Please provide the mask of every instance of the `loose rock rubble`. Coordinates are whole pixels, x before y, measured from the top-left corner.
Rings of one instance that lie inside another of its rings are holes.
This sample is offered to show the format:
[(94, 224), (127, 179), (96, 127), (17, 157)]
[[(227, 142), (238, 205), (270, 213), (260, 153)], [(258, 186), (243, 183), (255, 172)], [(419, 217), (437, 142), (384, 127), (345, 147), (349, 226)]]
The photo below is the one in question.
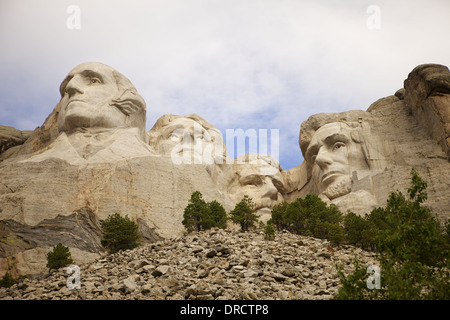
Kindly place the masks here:
[(0, 288), (0, 299), (56, 299), (80, 299), (84, 300), (101, 299), (126, 300), (130, 299), (173, 300), (193, 299), (200, 300), (231, 300), (250, 299), (254, 300), (329, 299), (334, 298), (340, 285), (336, 265), (342, 266), (345, 273), (353, 269), (352, 261), (355, 256), (366, 262), (374, 262), (374, 254), (351, 246), (331, 247), (329, 241), (296, 235), (286, 232), (277, 233), (274, 241), (264, 240), (264, 232), (257, 230), (243, 233), (237, 230), (222, 230), (215, 229), (164, 240), (130, 250), (104, 256), (91, 263), (80, 266), (80, 288), (69, 289), (71, 281), (67, 267), (32, 279), (26, 278), (19, 281), (10, 288)]

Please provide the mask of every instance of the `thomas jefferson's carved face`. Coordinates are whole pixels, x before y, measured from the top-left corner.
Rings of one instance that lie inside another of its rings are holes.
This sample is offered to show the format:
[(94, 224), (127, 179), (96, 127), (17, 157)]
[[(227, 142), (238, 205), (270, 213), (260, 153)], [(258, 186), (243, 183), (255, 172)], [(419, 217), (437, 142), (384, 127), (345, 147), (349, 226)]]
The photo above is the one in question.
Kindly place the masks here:
[(365, 160), (360, 145), (354, 142), (352, 138), (350, 129), (347, 125), (335, 122), (327, 124), (318, 129), (312, 138), (305, 155), (305, 159), (312, 166), (312, 178), (317, 188), (319, 193), (323, 193), (331, 199), (341, 196), (350, 192), (351, 188), (351, 175), (352, 171), (361, 168)]
[(225, 163), (225, 153), (226, 147), (219, 129), (212, 128), (207, 129), (199, 121), (186, 117), (178, 117), (169, 122), (160, 129), (160, 139), (155, 143), (154, 147), (159, 153), (171, 155), (175, 163), (182, 162), (186, 164), (211, 164), (215, 162), (220, 164)]
[(82, 127), (87, 128), (97, 127), (104, 128), (111, 128), (127, 126), (127, 115), (112, 104), (113, 99), (118, 97), (121, 93), (118, 88), (117, 81), (114, 75), (114, 69), (105, 65), (98, 63), (86, 63), (78, 66), (69, 73), (61, 85), (61, 92), (60, 111), (58, 120), (59, 126), (59, 131), (64, 131), (69, 132), (74, 129)]

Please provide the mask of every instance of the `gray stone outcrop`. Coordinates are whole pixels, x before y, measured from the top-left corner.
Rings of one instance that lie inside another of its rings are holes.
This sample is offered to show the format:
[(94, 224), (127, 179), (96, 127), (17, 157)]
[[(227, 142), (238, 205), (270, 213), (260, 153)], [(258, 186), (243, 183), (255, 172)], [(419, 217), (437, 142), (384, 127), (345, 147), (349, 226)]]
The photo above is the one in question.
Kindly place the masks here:
[(163, 240), (134, 249), (108, 255), (103, 255), (88, 263), (80, 264), (80, 288), (69, 289), (67, 283), (70, 275), (65, 268), (33, 278), (23, 279), (8, 289), (0, 287), (0, 299), (35, 299), (56, 300), (65, 299), (146, 300), (222, 300), (251, 300), (334, 299), (340, 284), (337, 265), (347, 274), (353, 270), (353, 258), (357, 257), (368, 264), (374, 263), (374, 254), (351, 246), (331, 248), (328, 241), (296, 235), (287, 232), (277, 233), (275, 241), (264, 240), (263, 231), (242, 232), (235, 230), (220, 230), (214, 229)]

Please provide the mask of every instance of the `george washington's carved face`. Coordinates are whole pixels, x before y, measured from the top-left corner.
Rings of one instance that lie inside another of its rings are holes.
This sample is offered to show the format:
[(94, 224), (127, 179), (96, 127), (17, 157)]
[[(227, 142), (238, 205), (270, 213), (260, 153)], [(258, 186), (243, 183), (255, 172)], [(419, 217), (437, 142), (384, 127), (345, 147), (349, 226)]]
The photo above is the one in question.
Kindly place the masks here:
[[(70, 72), (62, 83), (60, 89), (61, 94), (60, 109), (58, 120), (59, 126), (59, 131), (70, 132), (77, 128), (107, 128), (144, 126), (141, 130), (145, 130), (145, 103), (128, 80), (122, 75), (112, 68), (100, 63), (85, 63), (76, 67)], [(129, 97), (118, 102), (124, 95)]]

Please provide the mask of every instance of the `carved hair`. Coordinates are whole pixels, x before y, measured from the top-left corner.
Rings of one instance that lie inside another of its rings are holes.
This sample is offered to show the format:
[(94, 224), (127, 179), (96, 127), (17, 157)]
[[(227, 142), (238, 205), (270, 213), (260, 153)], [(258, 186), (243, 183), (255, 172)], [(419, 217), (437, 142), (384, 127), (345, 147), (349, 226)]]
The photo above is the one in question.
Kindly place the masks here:
[(135, 88), (129, 80), (118, 71), (114, 70), (113, 74), (116, 84), (118, 88), (119, 96), (111, 101), (111, 106), (115, 106), (123, 113), (127, 116), (127, 120), (129, 125), (133, 127), (137, 127), (143, 129), (145, 132), (146, 112), (146, 105), (144, 99), (140, 96)]

